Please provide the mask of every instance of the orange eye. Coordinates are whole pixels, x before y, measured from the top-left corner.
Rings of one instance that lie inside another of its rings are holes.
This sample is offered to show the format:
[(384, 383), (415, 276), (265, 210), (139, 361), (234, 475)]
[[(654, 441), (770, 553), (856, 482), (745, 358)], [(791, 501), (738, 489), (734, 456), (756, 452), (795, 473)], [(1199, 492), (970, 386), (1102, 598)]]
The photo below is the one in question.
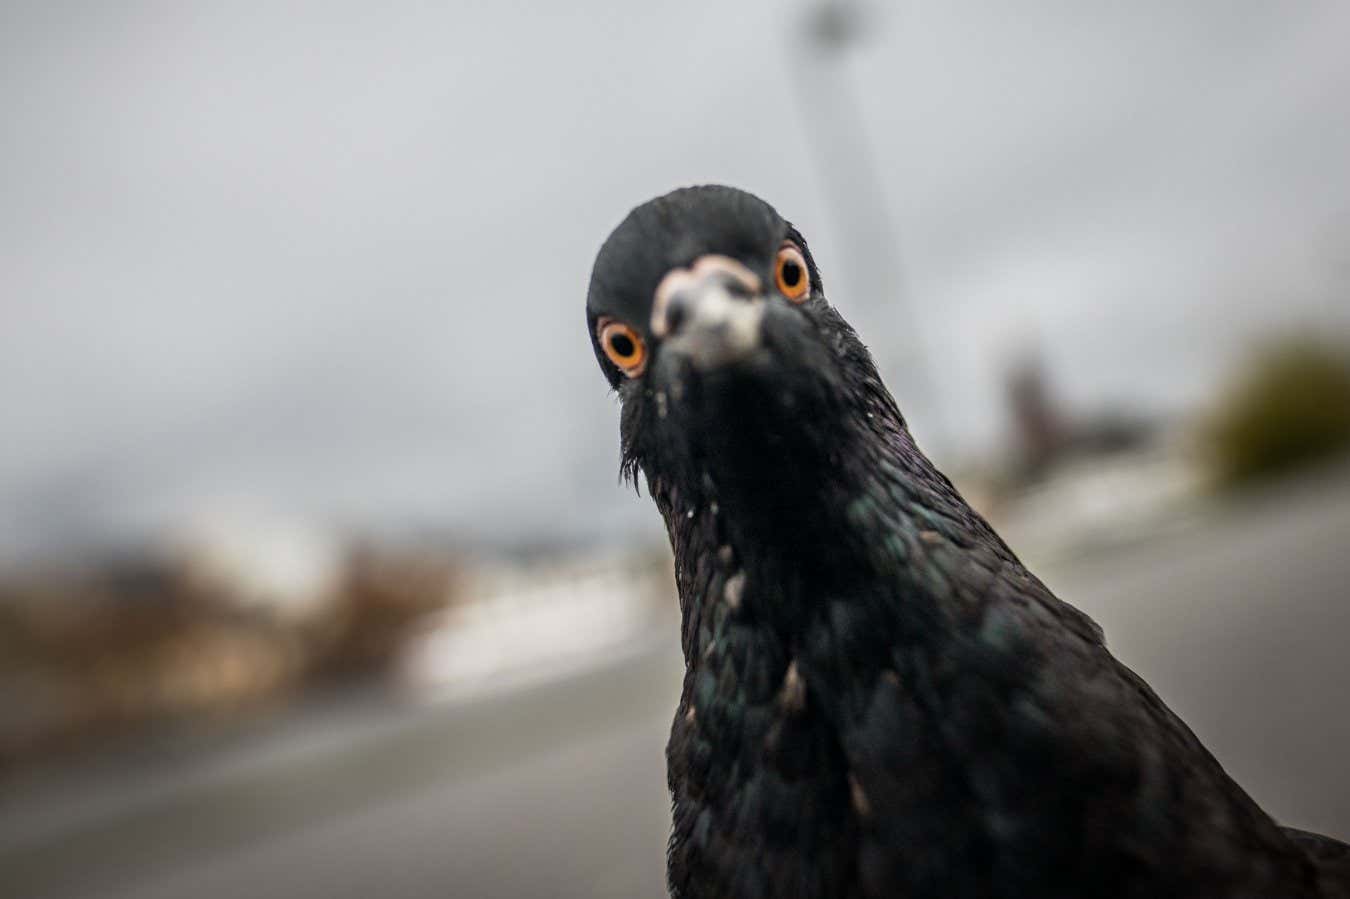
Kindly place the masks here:
[(789, 243), (782, 246), (778, 252), (775, 269), (775, 278), (778, 289), (788, 299), (798, 303), (804, 302), (809, 296), (810, 288), (808, 269), (802, 252), (794, 245)]
[(602, 319), (599, 323), (599, 341), (608, 358), (630, 378), (638, 377), (645, 370), (646, 360), (645, 344), (636, 331), (624, 323), (610, 319)]

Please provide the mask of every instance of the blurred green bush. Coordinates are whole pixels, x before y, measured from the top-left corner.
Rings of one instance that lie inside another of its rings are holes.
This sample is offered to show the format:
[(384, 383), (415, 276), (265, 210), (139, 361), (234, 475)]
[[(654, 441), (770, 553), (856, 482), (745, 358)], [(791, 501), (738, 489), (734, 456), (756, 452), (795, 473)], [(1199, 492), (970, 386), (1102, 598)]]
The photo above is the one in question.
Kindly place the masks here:
[(1277, 475), (1327, 458), (1350, 449), (1350, 354), (1315, 337), (1282, 338), (1259, 349), (1233, 382), (1204, 429), (1204, 440), (1216, 482), (1221, 486), (1235, 486)]

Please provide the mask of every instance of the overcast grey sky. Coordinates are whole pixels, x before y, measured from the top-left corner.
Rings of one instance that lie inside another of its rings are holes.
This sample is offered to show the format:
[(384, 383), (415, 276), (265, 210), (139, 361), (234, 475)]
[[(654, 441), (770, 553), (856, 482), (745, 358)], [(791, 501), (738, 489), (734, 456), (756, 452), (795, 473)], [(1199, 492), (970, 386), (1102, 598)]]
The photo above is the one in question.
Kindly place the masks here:
[[(931, 399), (901, 379), (892, 389), (949, 451), (987, 448), (1002, 430), (999, 372), (1022, 347), (1039, 344), (1069, 401), (1173, 409), (1199, 402), (1239, 349), (1260, 333), (1299, 324), (1346, 326), (1350, 207), (1350, 5), (1338, 2), (877, 3), (864, 41), (836, 72), (802, 46), (802, 5), (780, 2), (641, 4), (618, 0), (572, 4), (9, 3), (0, 14), (0, 405), (0, 559), (61, 539), (130, 540), (168, 529), (216, 504), (241, 502), (363, 528), (441, 527), (478, 539), (599, 539), (658, 534), (654, 512), (615, 485), (617, 412), (591, 357), (581, 316), (589, 267), (599, 243), (630, 206), (677, 185), (719, 180), (757, 191), (803, 228), (823, 266), (828, 292), (893, 372), (906, 341), (918, 341), (938, 372)], [(820, 171), (817, 159), (852, 160), (829, 97), (841, 81), (854, 87), (898, 247), (867, 233), (855, 177)], [(904, 284), (912, 309), (876, 292), (880, 283)]]

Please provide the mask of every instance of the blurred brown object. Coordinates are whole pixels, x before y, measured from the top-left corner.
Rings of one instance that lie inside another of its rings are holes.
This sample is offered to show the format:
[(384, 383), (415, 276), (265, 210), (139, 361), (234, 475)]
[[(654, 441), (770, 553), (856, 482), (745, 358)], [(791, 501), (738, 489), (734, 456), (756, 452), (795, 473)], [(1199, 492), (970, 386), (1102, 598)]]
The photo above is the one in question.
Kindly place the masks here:
[(210, 713), (230, 712), (280, 691), (302, 670), (303, 652), (295, 636), (221, 606), (199, 602), (182, 592), (173, 571), (148, 563), (123, 564), (92, 574), (54, 576), (34, 575), (0, 586), (0, 771), (36, 754), (67, 750), (92, 737), (147, 723)]
[(123, 561), (79, 572), (32, 572), (0, 582), (0, 776), (22, 761), (67, 752), (122, 733), (136, 733), (158, 724), (226, 718), (283, 698), (307, 684), (334, 675), (372, 675), (391, 662), (427, 614), (450, 602), (453, 564), (429, 554), (391, 553), (362, 549), (342, 554), (331, 589), (301, 617), (281, 614), (252, 594), (243, 595), (225, 578), (205, 578), (188, 557)]
[(455, 566), (442, 557), (427, 553), (382, 553), (364, 546), (350, 553), (333, 612), (325, 621), (313, 665), (318, 673), (346, 676), (383, 673), (412, 638), (423, 631), (431, 614), (445, 607), (455, 593)]

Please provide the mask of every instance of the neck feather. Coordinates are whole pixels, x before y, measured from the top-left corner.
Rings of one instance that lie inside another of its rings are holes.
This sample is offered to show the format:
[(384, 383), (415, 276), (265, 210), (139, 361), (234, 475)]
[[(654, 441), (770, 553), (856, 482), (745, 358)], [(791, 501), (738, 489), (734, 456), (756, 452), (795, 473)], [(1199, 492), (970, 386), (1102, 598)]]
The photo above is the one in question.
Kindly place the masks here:
[(830, 440), (795, 448), (797, 452), (731, 477), (706, 475), (691, 485), (688, 478), (677, 484), (649, 475), (648, 486), (664, 517), (675, 558), (687, 657), (699, 644), (699, 629), (707, 630), (712, 619), (732, 613), (775, 631), (786, 644), (796, 643), (815, 618), (837, 603), (874, 608), (889, 629), (898, 625), (916, 638), (941, 632), (948, 600), (945, 569), (959, 565), (961, 547), (976, 543), (1015, 563), (1011, 553), (917, 448), (890, 395), (874, 379), (860, 390), (847, 418), (831, 427)]

